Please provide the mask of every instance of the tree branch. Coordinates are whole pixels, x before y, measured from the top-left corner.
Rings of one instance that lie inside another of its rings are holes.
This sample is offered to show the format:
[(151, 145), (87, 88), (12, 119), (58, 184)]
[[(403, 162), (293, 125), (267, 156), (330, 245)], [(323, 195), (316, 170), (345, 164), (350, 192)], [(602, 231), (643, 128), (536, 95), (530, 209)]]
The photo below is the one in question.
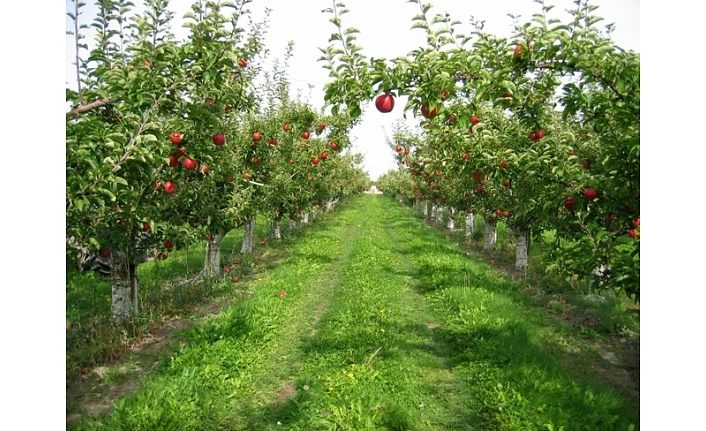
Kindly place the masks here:
[(86, 104), (81, 105), (73, 109), (65, 114), (68, 116), (77, 116), (94, 109), (99, 107), (108, 105), (112, 103), (112, 99), (105, 98), (103, 99), (99, 99), (93, 102)]

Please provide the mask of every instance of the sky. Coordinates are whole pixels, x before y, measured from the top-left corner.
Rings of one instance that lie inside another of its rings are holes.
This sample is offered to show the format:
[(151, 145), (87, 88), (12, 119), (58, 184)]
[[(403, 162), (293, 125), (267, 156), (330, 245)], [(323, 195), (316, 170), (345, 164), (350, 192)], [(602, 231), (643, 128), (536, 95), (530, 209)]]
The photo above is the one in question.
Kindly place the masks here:
[[(321, 55), (318, 47), (327, 47), (329, 36), (336, 29), (322, 10), (332, 6), (332, 0), (311, 0), (305, 1), (277, 0), (261, 1), (255, 0), (249, 7), (256, 22), (263, 19), (265, 8), (271, 9), (269, 30), (264, 43), (270, 52), (267, 62), (283, 57), (288, 41), (294, 41), (294, 49), (288, 74), (292, 87), (291, 96), (298, 96), (317, 110), (323, 106), (323, 87), (329, 79), (328, 72), (318, 60)], [(410, 30), (411, 18), (419, 12), (418, 6), (403, 0), (343, 0), (350, 12), (342, 17), (344, 27), (354, 27), (360, 30), (357, 43), (363, 48), (362, 54), (368, 57), (391, 58), (401, 56), (425, 44), (426, 35), (422, 29)], [(402, 110), (407, 98), (397, 98), (394, 111), (386, 114), (378, 113), (372, 101), (363, 106), (364, 113), (360, 122), (351, 132), (353, 151), (364, 154), (364, 168), (373, 180), (396, 166), (394, 154), (386, 143), (386, 138), (392, 136), (395, 124), (405, 124), (413, 128), (419, 123), (410, 112), (404, 119)], [(530, 0), (481, 1), (433, 0), (431, 14), (449, 12), (454, 19), (462, 22), (462, 29), (468, 29), (469, 17), (485, 21), (485, 30), (498, 35), (509, 37), (512, 32), (512, 21), (508, 13), (528, 18), (538, 10), (538, 5)], [(640, 51), (639, 24), (639, 0), (593, 0), (600, 7), (594, 14), (604, 17), (607, 23), (616, 23), (613, 38), (620, 47)], [(172, 0), (169, 8), (175, 12), (174, 34), (180, 39), (187, 37), (188, 33), (181, 25), (181, 18), (190, 7), (192, 0)], [(75, 89), (72, 38), (67, 36), (67, 58), (66, 67), (67, 85)], [(566, 16), (563, 11), (573, 6), (573, 2), (566, 0), (547, 1), (555, 6), (553, 12), (558, 17)], [(85, 14), (80, 18), (91, 21), (95, 13), (94, 0), (87, 0)]]

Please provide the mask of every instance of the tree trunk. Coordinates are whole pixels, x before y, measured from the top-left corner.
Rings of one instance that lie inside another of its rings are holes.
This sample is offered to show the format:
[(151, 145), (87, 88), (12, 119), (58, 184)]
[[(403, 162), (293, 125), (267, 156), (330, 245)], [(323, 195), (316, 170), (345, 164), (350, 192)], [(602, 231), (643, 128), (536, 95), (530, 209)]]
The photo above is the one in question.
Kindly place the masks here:
[(240, 254), (244, 254), (251, 253), (253, 249), (253, 238), (255, 226), (255, 220), (251, 218), (245, 225), (245, 230)]
[(515, 265), (516, 269), (521, 270), (526, 270), (528, 263), (528, 236), (526, 231), (521, 231), (517, 233), (516, 252), (516, 260)]
[(289, 219), (288, 223), (289, 231), (293, 231), (296, 229), (297, 225), (296, 226), (296, 221), (292, 219)]
[(135, 316), (138, 315), (139, 311), (138, 285), (136, 269), (136, 264), (130, 263), (128, 266), (129, 270), (130, 290), (130, 297), (132, 305), (132, 310)]
[(436, 219), (437, 223), (441, 223), (443, 220), (443, 206), (437, 206), (436, 217)]
[(309, 222), (309, 214), (308, 212), (304, 212), (301, 219), (301, 223), (304, 224), (308, 224)]
[(280, 241), (281, 239), (280, 223), (280, 219), (276, 217), (273, 221), (272, 225), (273, 237), (275, 240)]
[(455, 216), (456, 210), (453, 208), (449, 208), (449, 218), (447, 224), (447, 229), (452, 231), (455, 230)]
[(333, 208), (334, 207), (334, 203), (333, 200), (330, 200), (326, 202), (325, 210), (326, 212), (330, 212)]
[(127, 320), (136, 310), (136, 302), (135, 307), (131, 307), (131, 297), (134, 289), (135, 297), (137, 293), (137, 283), (135, 271), (131, 270), (127, 260), (124, 256), (114, 252), (111, 258), (111, 275), (112, 279), (111, 286), (111, 307), (112, 317), (116, 320)]
[(486, 220), (486, 225), (485, 238), (483, 248), (485, 250), (489, 250), (493, 249), (497, 239), (496, 220), (492, 219)]
[(221, 263), (221, 243), (225, 235), (225, 232), (218, 232), (214, 234), (212, 233), (210, 238), (207, 242), (206, 254), (202, 274), (204, 278), (212, 278), (221, 276), (222, 272)]
[(470, 237), (472, 236), (474, 224), (474, 216), (473, 212), (468, 212), (466, 213), (465, 220), (466, 231), (465, 232), (465, 236)]

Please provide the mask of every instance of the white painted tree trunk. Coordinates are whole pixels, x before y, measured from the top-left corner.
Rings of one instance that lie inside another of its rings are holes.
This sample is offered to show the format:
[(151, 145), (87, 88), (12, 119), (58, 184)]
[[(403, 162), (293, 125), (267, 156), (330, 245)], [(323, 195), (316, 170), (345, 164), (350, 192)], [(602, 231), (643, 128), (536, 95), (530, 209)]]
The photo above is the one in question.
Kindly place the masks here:
[(496, 220), (486, 220), (486, 226), (484, 242), (483, 249), (486, 250), (490, 250), (494, 248), (497, 239)]
[(521, 231), (517, 233), (516, 252), (516, 260), (515, 265), (516, 269), (521, 270), (525, 270), (528, 265), (528, 236), (526, 231)]
[(291, 218), (288, 222), (288, 226), (290, 231), (294, 231), (296, 229), (297, 225), (296, 221), (295, 221), (292, 219)]
[(438, 206), (437, 209), (436, 215), (436, 219), (437, 223), (441, 223), (443, 220), (443, 206)]
[(114, 252), (111, 262), (111, 274), (112, 278), (111, 287), (111, 305), (112, 317), (117, 320), (126, 320), (138, 312), (137, 295), (137, 281), (135, 267), (129, 265), (125, 258)]
[(473, 212), (467, 212), (465, 216), (465, 224), (466, 228), (465, 232), (465, 236), (469, 237), (472, 236), (474, 225), (474, 216)]
[(221, 263), (221, 243), (225, 235), (223, 232), (219, 232), (211, 235), (211, 239), (207, 241), (206, 254), (204, 262), (204, 266), (201, 275), (205, 278), (211, 278), (218, 277), (222, 274)]
[(333, 200), (330, 200), (326, 202), (325, 209), (326, 212), (331, 212), (329, 211), (333, 210), (334, 206), (335, 205)]
[(456, 210), (453, 208), (449, 208), (449, 219), (447, 223), (447, 229), (452, 231), (455, 230), (455, 220)]
[(278, 219), (274, 219), (272, 228), (273, 230), (273, 238), (276, 240), (280, 241), (281, 239), (280, 220)]
[(244, 254), (251, 253), (253, 249), (253, 240), (255, 225), (254, 219), (248, 221), (245, 225), (245, 230), (240, 254)]
[(430, 217), (430, 213), (429, 202), (427, 201), (423, 201), (423, 210), (425, 219), (427, 219)]
[(301, 222), (303, 224), (308, 224), (309, 222), (309, 214), (308, 212), (304, 212), (302, 215)]

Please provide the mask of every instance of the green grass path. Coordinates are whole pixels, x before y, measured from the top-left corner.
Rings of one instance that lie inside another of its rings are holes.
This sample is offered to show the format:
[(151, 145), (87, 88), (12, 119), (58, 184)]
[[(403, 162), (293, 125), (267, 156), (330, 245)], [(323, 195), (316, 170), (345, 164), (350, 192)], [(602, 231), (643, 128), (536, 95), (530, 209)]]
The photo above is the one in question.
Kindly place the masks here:
[(233, 306), (191, 330), (188, 343), (164, 361), (140, 391), (118, 402), (112, 414), (98, 421), (83, 421), (81, 429), (245, 430), (380, 430), (628, 430), (631, 423), (638, 424), (639, 408), (608, 387), (581, 381), (557, 359), (573, 338), (568, 329), (552, 321), (517, 294), (517, 285), (485, 264), (472, 261), (463, 252), (404, 208), (382, 196), (364, 196), (347, 203), (291, 246), (288, 259), (245, 287), (256, 293), (235, 302)]

